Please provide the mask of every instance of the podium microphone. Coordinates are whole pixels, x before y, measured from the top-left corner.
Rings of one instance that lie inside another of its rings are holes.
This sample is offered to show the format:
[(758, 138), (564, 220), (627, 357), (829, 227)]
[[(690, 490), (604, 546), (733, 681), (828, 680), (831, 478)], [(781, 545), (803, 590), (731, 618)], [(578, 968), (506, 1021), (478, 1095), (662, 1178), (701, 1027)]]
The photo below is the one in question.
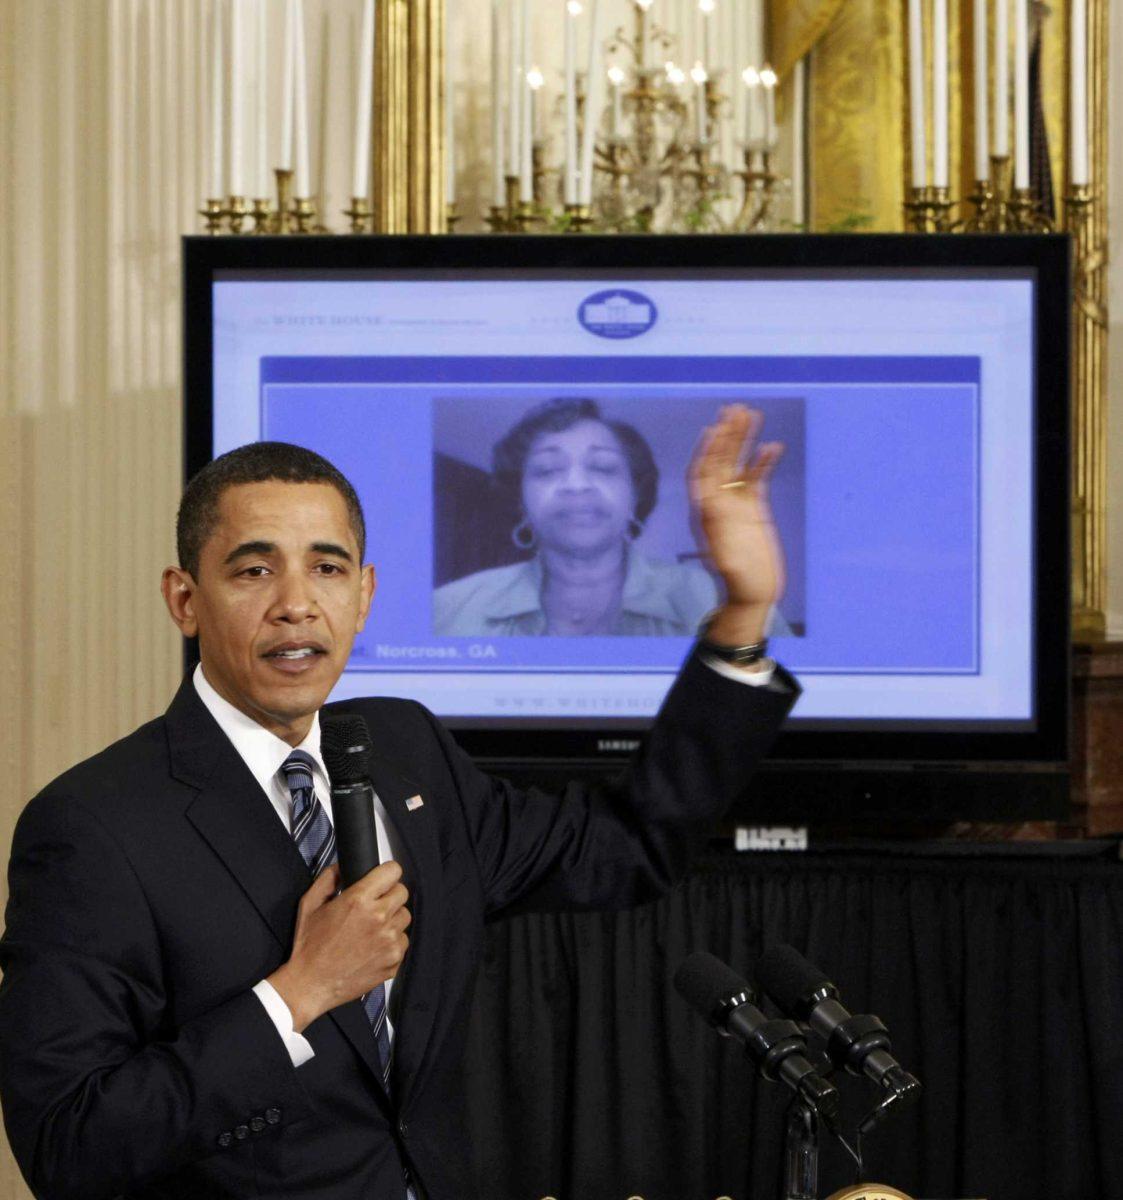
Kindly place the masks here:
[(782, 1011), (808, 1024), (825, 1042), (827, 1053), (835, 1067), (859, 1075), (864, 1075), (889, 1092), (867, 1120), (871, 1127), (892, 1109), (901, 1107), (915, 1099), (921, 1088), (919, 1081), (900, 1066), (892, 1056), (888, 1031), (880, 1019), (872, 1015), (852, 1015), (838, 1000), (838, 989), (824, 974), (789, 945), (780, 944), (767, 951), (758, 962), (755, 974), (757, 982)]
[(324, 718), (321, 728), (321, 750), (331, 783), (332, 813), (343, 885), (347, 888), (380, 863), (374, 817), (374, 789), (369, 778), (368, 764), (371, 753), (371, 740), (365, 720), (361, 716), (342, 714)]
[(829, 1129), (837, 1128), (839, 1097), (835, 1087), (819, 1075), (805, 1056), (806, 1042), (794, 1021), (780, 1019), (770, 1020), (755, 1005), (756, 995), (751, 985), (720, 960), (706, 952), (697, 952), (684, 959), (674, 975), (674, 985), (682, 997), (724, 1036), (736, 1037), (744, 1043), (750, 1057), (767, 1080), (782, 1080), (818, 1113)]

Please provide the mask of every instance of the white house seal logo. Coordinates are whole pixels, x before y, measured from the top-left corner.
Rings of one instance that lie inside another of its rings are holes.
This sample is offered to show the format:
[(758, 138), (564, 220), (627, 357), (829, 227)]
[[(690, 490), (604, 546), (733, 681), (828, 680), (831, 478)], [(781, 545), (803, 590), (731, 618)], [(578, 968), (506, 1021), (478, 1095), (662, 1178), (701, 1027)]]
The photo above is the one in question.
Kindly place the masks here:
[(653, 326), (657, 318), (657, 309), (651, 300), (638, 292), (625, 289), (611, 289), (593, 294), (584, 300), (578, 308), (578, 318), (583, 327), (596, 336), (612, 339), (632, 338), (643, 334)]

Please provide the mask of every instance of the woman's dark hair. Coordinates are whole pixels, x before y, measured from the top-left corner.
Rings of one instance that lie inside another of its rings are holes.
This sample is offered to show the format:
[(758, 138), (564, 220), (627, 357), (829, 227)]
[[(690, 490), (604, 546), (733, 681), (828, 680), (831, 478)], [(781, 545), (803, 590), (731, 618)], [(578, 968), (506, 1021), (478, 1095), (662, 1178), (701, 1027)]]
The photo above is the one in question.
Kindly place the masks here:
[(610, 429), (620, 442), (628, 464), (636, 500), (634, 515), (642, 524), (656, 506), (659, 474), (650, 446), (644, 437), (630, 424), (605, 418), (595, 400), (588, 398), (554, 398), (530, 410), (495, 444), (492, 454), (493, 477), (499, 487), (517, 497), (520, 493), (524, 469), (531, 445), (544, 432), (562, 432), (582, 420), (597, 421)]
[(350, 524), (358, 544), (361, 562), (365, 554), (365, 523), (361, 505), (353, 487), (343, 474), (327, 460), (313, 451), (289, 443), (264, 441), (242, 446), (223, 454), (206, 465), (190, 480), (183, 494), (178, 512), (176, 532), (179, 566), (197, 579), (202, 547), (218, 525), (220, 497), (228, 487), (274, 480), (295, 483), (326, 483), (336, 488), (346, 503)]

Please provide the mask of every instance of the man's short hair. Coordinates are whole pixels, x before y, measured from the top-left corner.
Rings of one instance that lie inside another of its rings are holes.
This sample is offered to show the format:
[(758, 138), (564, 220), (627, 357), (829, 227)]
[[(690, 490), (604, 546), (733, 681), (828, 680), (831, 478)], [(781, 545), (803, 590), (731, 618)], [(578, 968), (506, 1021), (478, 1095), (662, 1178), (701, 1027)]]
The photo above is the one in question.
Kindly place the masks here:
[(365, 522), (360, 502), (352, 485), (340, 471), (321, 455), (302, 447), (282, 442), (263, 441), (245, 445), (225, 453), (204, 466), (189, 482), (183, 494), (178, 512), (176, 532), (179, 566), (197, 579), (202, 547), (218, 525), (220, 500), (225, 490), (233, 486), (277, 480), (292, 483), (326, 483), (336, 488), (346, 503), (350, 524), (358, 544), (361, 563), (365, 554)]

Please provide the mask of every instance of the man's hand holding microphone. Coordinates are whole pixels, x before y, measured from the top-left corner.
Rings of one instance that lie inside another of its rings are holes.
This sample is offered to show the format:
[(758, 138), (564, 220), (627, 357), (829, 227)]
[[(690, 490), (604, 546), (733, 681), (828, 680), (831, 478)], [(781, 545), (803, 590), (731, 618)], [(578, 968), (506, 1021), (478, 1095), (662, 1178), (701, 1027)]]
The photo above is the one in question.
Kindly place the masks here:
[(324, 868), (300, 901), (290, 958), (267, 978), (292, 1013), (294, 1031), (300, 1033), (320, 1015), (348, 1001), (356, 999), (397, 974), (408, 947), (407, 929), (411, 920), (406, 887), (401, 883), (401, 866), (393, 859), (377, 866), (343, 891), (341, 869), (336, 863)]

